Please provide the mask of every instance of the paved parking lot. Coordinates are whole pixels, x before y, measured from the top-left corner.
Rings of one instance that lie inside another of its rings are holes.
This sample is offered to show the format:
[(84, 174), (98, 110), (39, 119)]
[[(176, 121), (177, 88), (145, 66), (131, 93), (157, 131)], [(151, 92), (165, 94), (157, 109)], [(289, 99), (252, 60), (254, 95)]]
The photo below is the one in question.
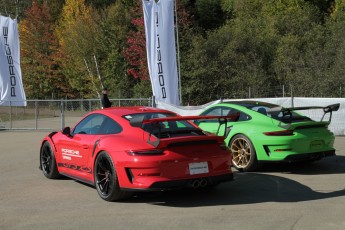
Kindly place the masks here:
[(337, 156), (325, 159), (310, 165), (291, 165), (283, 164), (265, 165), (259, 172), (251, 173), (243, 173), (235, 172), (235, 180), (210, 190), (193, 190), (158, 193), (142, 193), (127, 201), (116, 203), (105, 202), (98, 195), (95, 189), (91, 187), (70, 179), (50, 180), (46, 179), (38, 168), (40, 140), (46, 135), (47, 131), (0, 131), (0, 229), (134, 229), (260, 229), (304, 229), (325, 229), (329, 230), (338, 229), (345, 230), (345, 137), (337, 137), (335, 145), (337, 150)]

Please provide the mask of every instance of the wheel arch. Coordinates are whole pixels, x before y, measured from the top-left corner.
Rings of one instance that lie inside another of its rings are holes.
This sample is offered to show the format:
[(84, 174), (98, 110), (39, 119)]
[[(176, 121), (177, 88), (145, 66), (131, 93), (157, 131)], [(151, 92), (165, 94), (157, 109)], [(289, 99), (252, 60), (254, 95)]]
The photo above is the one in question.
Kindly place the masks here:
[(236, 132), (230, 136), (227, 137), (225, 141), (228, 146), (230, 146), (231, 141), (233, 140), (235, 136), (239, 135), (243, 135), (244, 136), (250, 140), (253, 146), (256, 153), (257, 160), (259, 161), (262, 159), (261, 155), (262, 157), (263, 146), (262, 146), (260, 138), (255, 138), (256, 135), (260, 135), (256, 132), (239, 132), (244, 129), (240, 129), (242, 130), (234, 130), (238, 132)]
[(54, 141), (52, 140), (52, 136), (48, 135), (47, 137), (42, 140), (40, 148), (39, 161), (39, 169), (42, 170), (42, 164), (41, 157), (42, 149), (45, 143), (47, 142), (51, 145), (50, 146), (52, 149), (55, 159), (57, 159), (56, 152), (56, 147)]

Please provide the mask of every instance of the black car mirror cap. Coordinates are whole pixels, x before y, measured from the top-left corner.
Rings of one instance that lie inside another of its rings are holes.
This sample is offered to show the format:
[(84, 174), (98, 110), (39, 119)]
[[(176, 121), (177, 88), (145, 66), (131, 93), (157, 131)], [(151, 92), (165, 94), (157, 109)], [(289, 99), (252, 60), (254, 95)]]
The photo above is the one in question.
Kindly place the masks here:
[(70, 127), (65, 127), (64, 129), (63, 127), (62, 134), (63, 134), (67, 136), (70, 136), (71, 132), (71, 131)]

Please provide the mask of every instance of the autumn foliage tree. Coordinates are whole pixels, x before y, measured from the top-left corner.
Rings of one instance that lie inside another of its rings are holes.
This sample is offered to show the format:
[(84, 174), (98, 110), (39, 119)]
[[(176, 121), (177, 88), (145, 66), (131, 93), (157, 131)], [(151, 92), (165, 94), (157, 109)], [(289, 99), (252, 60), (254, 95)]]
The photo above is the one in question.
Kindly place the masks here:
[(49, 95), (57, 97), (62, 96), (67, 87), (63, 78), (59, 73), (59, 69), (55, 60), (58, 43), (54, 33), (54, 25), (51, 17), (49, 8), (45, 2), (40, 6), (35, 0), (31, 7), (27, 9), (25, 13), (26, 17), (20, 21), (19, 30), (21, 44), (22, 66), (23, 79), (24, 85), (28, 98), (37, 98), (42, 99)]
[[(136, 5), (136, 7), (132, 9), (131, 15), (132, 15), (131, 25), (131, 29), (128, 34), (127, 39), (127, 47), (124, 52), (125, 56), (129, 63), (127, 71), (128, 76), (135, 78), (138, 82), (136, 86), (137, 93), (144, 95), (151, 96), (151, 88), (148, 67), (146, 49), (146, 43), (144, 23), (144, 19), (142, 7), (142, 3), (140, 0)], [(178, 25), (180, 30), (179, 33), (183, 36), (185, 36), (184, 43), (182, 43), (182, 50), (185, 51), (188, 49), (190, 42), (188, 36), (191, 37), (191, 32), (189, 28), (190, 24), (188, 20), (189, 16), (183, 4), (179, 1), (177, 1), (177, 13)]]
[(97, 57), (99, 48), (100, 34), (99, 29), (96, 23), (97, 14), (93, 12), (92, 8), (86, 5), (84, 0), (66, 0), (65, 4), (62, 10), (62, 16), (56, 29), (56, 33), (59, 41), (59, 62), (63, 69), (63, 73), (68, 80), (69, 85), (74, 92), (73, 97), (90, 98), (94, 98), (98, 90), (100, 90), (101, 86), (100, 82), (95, 72), (88, 72), (88, 66), (92, 64), (94, 67), (94, 57)]
[[(183, 104), (197, 105), (221, 98), (265, 97), (288, 96), (281, 88), (295, 96), (344, 97), (345, 67), (343, 63), (345, 55), (344, 31), (345, 13), (344, 0), (265, 0), (224, 0), (220, 1), (208, 0), (176, 0), (178, 43), (179, 73), (181, 77)], [(142, 0), (20, 0), (19, 5), (19, 24), (23, 80), (27, 98), (96, 98), (101, 86), (95, 66), (95, 58), (104, 83), (110, 90), (110, 98), (148, 97), (152, 95), (146, 56), (146, 47), (142, 5)], [(12, 0), (3, 0), (0, 6), (0, 13), (14, 17), (16, 11)], [(89, 73), (85, 63), (90, 67)]]
[(152, 94), (151, 87), (149, 79), (149, 75), (148, 68), (146, 52), (146, 42), (145, 35), (144, 20), (141, 1), (138, 1), (135, 7), (131, 11), (132, 16), (131, 25), (131, 29), (128, 33), (127, 40), (127, 47), (124, 51), (124, 56), (128, 62), (128, 66), (127, 73), (129, 78), (134, 78), (137, 83), (135, 86), (134, 93), (141, 96), (151, 96)]

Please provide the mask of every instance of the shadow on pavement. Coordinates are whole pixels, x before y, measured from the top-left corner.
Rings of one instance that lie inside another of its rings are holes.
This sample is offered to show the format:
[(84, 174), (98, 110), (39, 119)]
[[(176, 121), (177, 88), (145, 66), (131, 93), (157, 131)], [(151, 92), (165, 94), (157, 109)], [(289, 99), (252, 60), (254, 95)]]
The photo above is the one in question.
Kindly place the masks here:
[(236, 180), (232, 182), (222, 184), (217, 187), (212, 189), (190, 190), (183, 190), (155, 193), (141, 193), (123, 202), (130, 203), (148, 203), (154, 205), (177, 207), (198, 207), (205, 206), (228, 205), (251, 204), (270, 202), (297, 202), (326, 199), (336, 197), (345, 196), (345, 182), (344, 184), (344, 188), (338, 191), (326, 192), (316, 191), (296, 181), (282, 177), (256, 173), (240, 173), (236, 175)]
[(331, 174), (345, 174), (345, 156), (333, 156), (331, 157), (327, 157), (322, 159), (318, 161), (311, 162), (285, 163), (266, 163), (262, 165), (256, 172), (270, 172), (270, 173), (274, 172), (294, 174), (307, 175)]
[[(142, 192), (135, 194), (132, 198), (122, 201), (122, 203), (146, 203), (154, 205), (173, 207), (195, 207), (225, 205), (232, 205), (251, 204), (271, 202), (299, 202), (325, 199), (345, 196), (345, 181), (341, 182), (343, 186), (339, 191), (327, 190), (326, 184), (324, 190), (320, 191), (311, 189), (311, 188), (293, 179), (294, 175), (300, 179), (302, 175), (314, 177), (313, 180), (319, 175), (345, 174), (345, 156), (336, 156), (323, 159), (314, 163), (306, 164), (298, 163), (300, 164), (266, 164), (257, 172), (239, 172), (234, 169), (235, 180), (231, 182), (221, 184), (214, 188), (196, 189), (188, 189), (159, 192)], [(64, 176), (61, 180), (70, 180)], [(320, 180), (326, 178), (320, 175)], [(91, 188), (92, 186), (79, 182)], [(281, 176), (273, 175), (271, 175), (277, 173)]]
[[(345, 196), (345, 180), (343, 189), (336, 191), (320, 191), (314, 190), (303, 184), (292, 179), (293, 175), (320, 175), (341, 174), (345, 173), (345, 156), (335, 156), (310, 164), (274, 164), (266, 165), (258, 172), (249, 172), (245, 173), (235, 172), (235, 180), (231, 182), (220, 184), (218, 187), (205, 189), (190, 189), (162, 192), (139, 193), (132, 198), (123, 202), (130, 203), (149, 203), (153, 205), (158, 205), (176, 207), (197, 207), (204, 206), (227, 205), (250, 204), (269, 202), (297, 202), (326, 199), (331, 198)], [(267, 173), (276, 172), (290, 174), (290, 179), (282, 176), (272, 175)]]

